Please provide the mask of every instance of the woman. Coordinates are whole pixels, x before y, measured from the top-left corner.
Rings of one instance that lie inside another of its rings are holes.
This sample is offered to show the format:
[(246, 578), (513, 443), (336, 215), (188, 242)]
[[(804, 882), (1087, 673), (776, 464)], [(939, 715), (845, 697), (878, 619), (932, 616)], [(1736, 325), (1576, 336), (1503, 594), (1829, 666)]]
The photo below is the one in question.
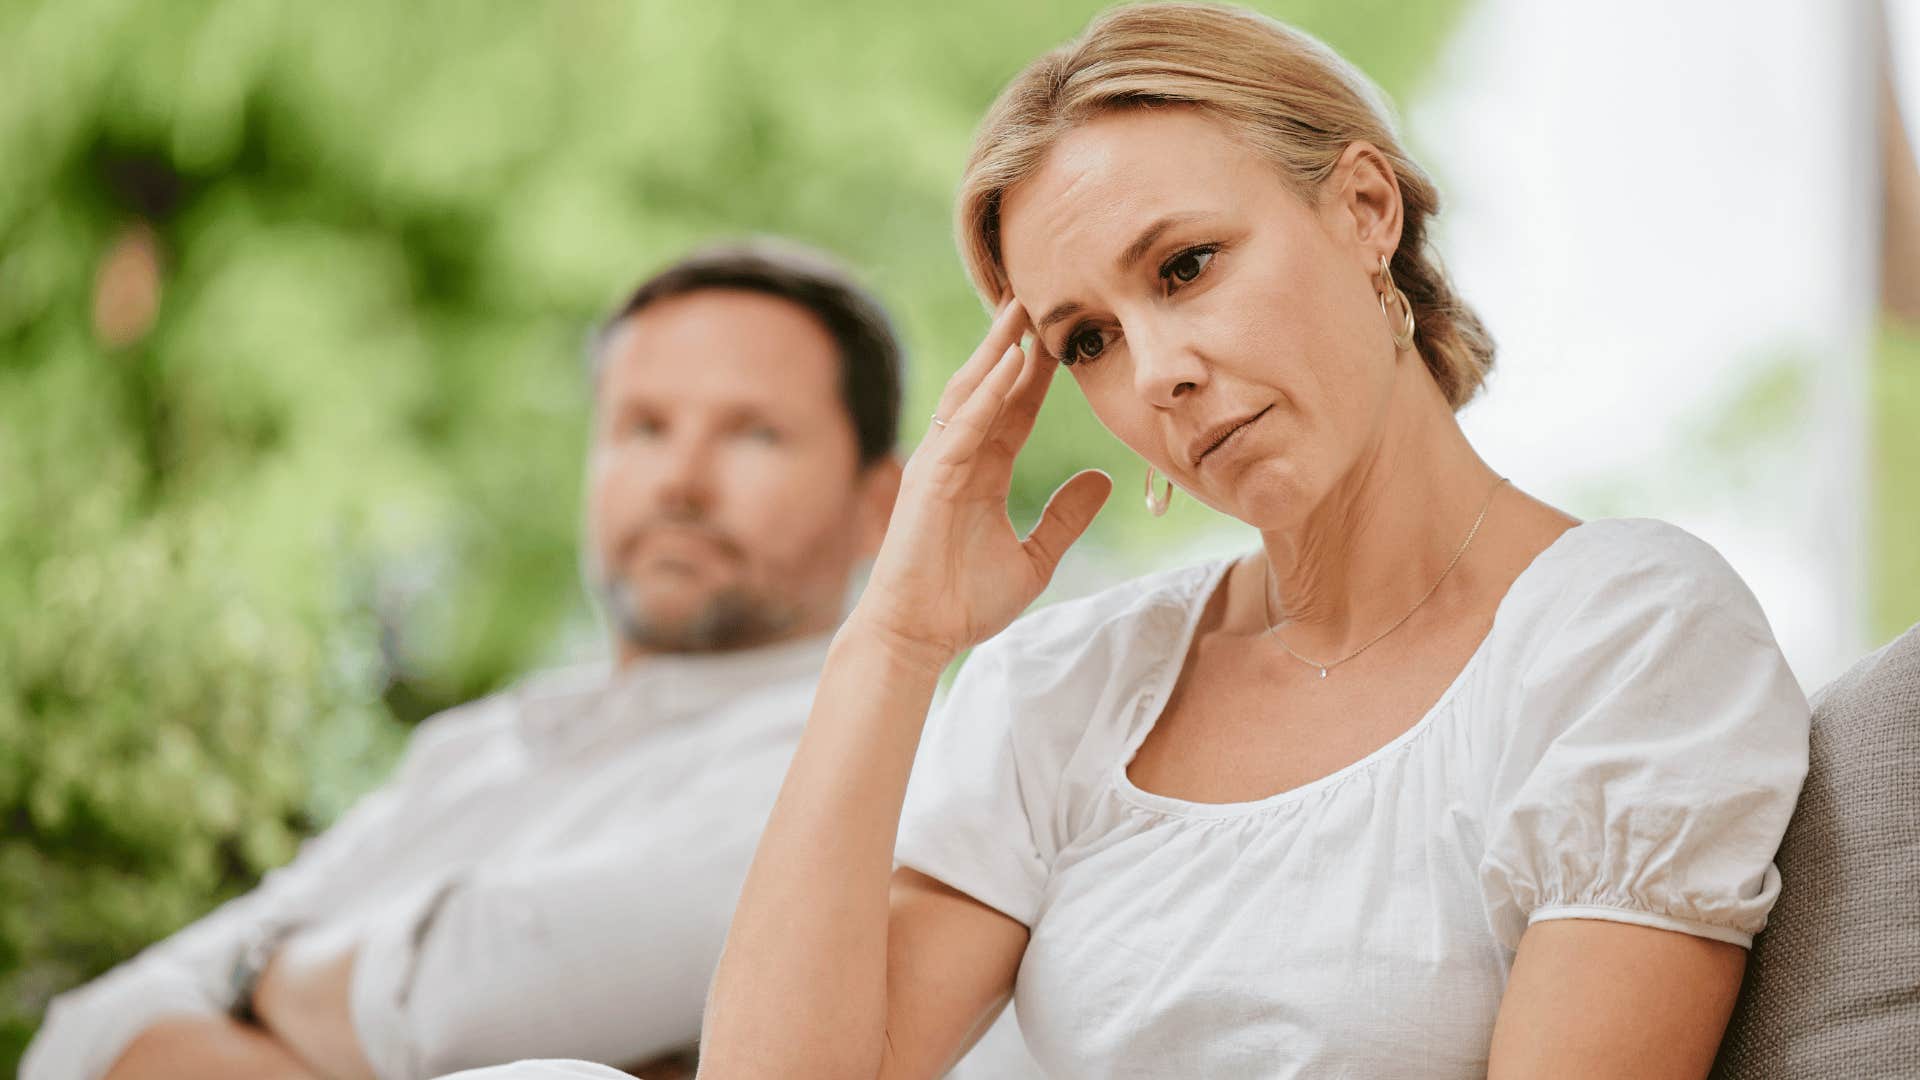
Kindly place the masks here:
[[(936, 1077), (1015, 995), (1023, 1031), (1042, 1064), (1062, 1076), (1705, 1076), (1735, 999), (1748, 946), (1779, 889), (1771, 861), (1805, 774), (1808, 709), (1750, 593), (1712, 549), (1674, 527), (1644, 519), (1580, 522), (1508, 485), (1472, 451), (1455, 418), (1490, 369), (1492, 345), (1426, 247), (1435, 190), (1400, 148), (1371, 86), (1314, 40), (1233, 8), (1150, 5), (1117, 9), (1016, 77), (983, 123), (960, 191), (960, 238), (977, 288), (1003, 300), (986, 339), (943, 391), (864, 597), (837, 637), (806, 730), (742, 896), (709, 1003), (703, 1077)], [(1241, 558), (1157, 574), (1008, 625), (1037, 595), (1112, 486), (1094, 471), (1069, 479), (1025, 541), (1004, 512), (1012, 463), (1062, 365), (1106, 426), (1146, 461), (1150, 506), (1179, 490), (1260, 530), (1261, 548)], [(917, 757), (924, 718), (942, 668), (979, 642)]]

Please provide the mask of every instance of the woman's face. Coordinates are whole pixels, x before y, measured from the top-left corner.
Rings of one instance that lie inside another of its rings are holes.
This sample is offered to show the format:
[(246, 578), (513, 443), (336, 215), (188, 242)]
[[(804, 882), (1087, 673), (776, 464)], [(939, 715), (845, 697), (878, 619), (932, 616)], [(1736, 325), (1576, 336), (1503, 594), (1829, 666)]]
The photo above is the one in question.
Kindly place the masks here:
[(1009, 192), (1002, 206), (1002, 245), (1008, 277), (1047, 354), (1065, 362), (1102, 424), (1151, 464), (1200, 501), (1260, 528), (1275, 528), (1297, 519), (1378, 446), (1386, 427), (1398, 359), (1373, 289), (1378, 257), (1397, 245), (1401, 204), (1382, 157), (1365, 144), (1351, 146), (1313, 206), (1284, 186), (1275, 167), (1236, 140), (1227, 128), (1190, 108), (1114, 112), (1079, 127), (1058, 143), (1035, 175)]

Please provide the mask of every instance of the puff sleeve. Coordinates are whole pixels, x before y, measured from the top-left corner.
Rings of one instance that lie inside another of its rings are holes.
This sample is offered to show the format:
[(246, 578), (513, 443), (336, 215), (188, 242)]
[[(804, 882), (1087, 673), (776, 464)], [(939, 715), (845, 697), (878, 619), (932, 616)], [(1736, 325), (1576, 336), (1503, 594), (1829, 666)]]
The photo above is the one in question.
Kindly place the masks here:
[(1677, 931), (1749, 947), (1779, 893), (1780, 879), (1773, 861), (1808, 767), (1809, 707), (1755, 599), (1714, 549), (1669, 524), (1625, 522), (1619, 542), (1600, 546), (1534, 636), (1524, 673), (1511, 693), (1507, 733), (1490, 781), (1486, 849), (1478, 872), (1495, 936), (1511, 950), (1531, 923), (1560, 918), (1604, 919)]
[(1049, 869), (1033, 823), (1045, 820), (1047, 792), (1016, 738), (1008, 633), (972, 652), (947, 695), (929, 717), (908, 788), (895, 850), (894, 864), (918, 870), (1031, 927), (1037, 915)]

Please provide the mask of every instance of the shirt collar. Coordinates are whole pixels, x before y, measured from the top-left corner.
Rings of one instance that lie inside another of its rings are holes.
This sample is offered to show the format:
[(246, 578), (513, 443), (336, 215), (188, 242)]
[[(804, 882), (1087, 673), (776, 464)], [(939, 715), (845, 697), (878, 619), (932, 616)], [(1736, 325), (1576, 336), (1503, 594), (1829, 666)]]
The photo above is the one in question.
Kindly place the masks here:
[[(604, 662), (543, 673), (527, 680), (513, 691), (517, 727), (524, 742), (537, 752), (555, 752), (637, 735), (690, 716), (707, 713), (735, 699), (785, 683), (816, 680), (824, 664), (831, 633), (751, 649), (711, 653), (663, 654), (646, 657), (621, 671)], [(790, 723), (795, 717), (769, 715), (766, 723)]]

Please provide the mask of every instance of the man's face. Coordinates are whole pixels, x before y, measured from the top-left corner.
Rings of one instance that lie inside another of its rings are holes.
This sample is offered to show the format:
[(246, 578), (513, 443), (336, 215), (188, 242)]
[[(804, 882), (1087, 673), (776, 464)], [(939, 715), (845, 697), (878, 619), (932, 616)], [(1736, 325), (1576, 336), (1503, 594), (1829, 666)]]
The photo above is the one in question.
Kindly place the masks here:
[(591, 570), (622, 640), (622, 660), (644, 653), (731, 649), (829, 630), (839, 618), (852, 565), (875, 548), (891, 506), (892, 461), (861, 469), (855, 432), (839, 389), (841, 363), (834, 340), (812, 313), (790, 301), (752, 291), (708, 289), (658, 301), (622, 322), (607, 344), (598, 385), (589, 471), (588, 545)]

